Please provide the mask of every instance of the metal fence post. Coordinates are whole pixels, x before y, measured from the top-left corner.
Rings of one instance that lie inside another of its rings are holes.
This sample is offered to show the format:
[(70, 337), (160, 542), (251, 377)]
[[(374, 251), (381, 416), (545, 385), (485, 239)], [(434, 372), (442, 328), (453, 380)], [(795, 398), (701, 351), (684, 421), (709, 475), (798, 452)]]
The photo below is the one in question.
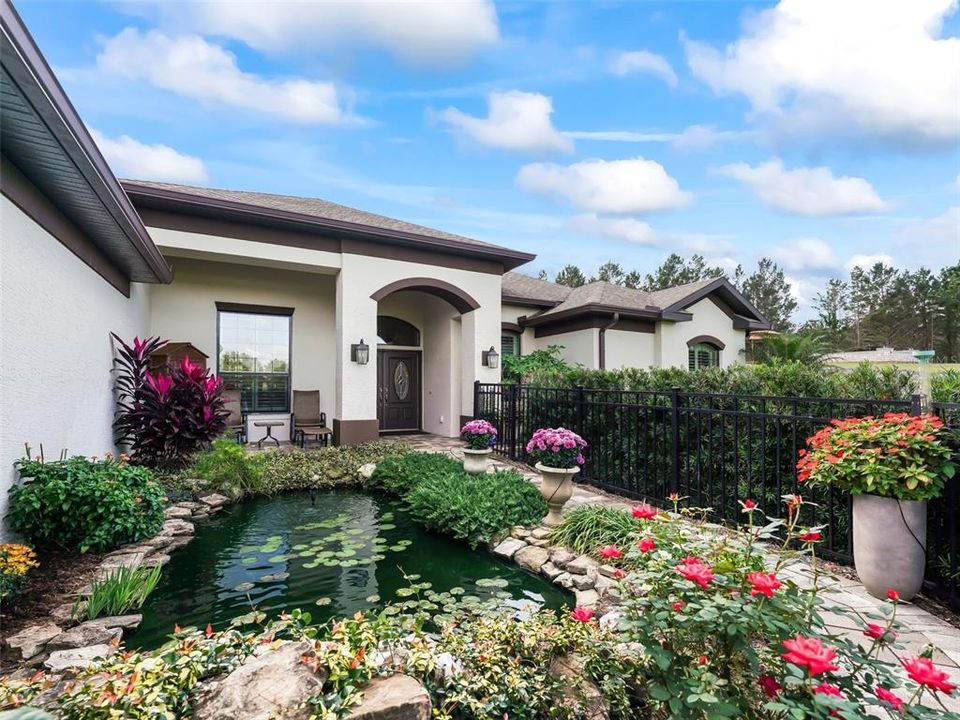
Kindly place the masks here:
[(918, 416), (922, 414), (923, 397), (919, 394), (914, 394), (911, 398), (911, 407), (910, 414), (914, 416)]
[(583, 437), (584, 432), (584, 414), (585, 394), (583, 385), (577, 385), (575, 389), (576, 390), (575, 401), (575, 413), (576, 433)]
[(671, 492), (675, 493), (679, 492), (680, 477), (680, 461), (681, 457), (680, 438), (680, 388), (675, 386), (670, 390), (671, 405)]

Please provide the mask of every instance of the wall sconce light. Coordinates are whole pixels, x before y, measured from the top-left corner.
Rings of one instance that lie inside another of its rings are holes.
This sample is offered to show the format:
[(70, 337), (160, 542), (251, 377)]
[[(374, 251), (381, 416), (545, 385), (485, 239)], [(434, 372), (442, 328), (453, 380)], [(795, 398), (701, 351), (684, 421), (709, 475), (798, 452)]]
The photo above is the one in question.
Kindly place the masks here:
[(493, 347), (486, 351), (482, 351), (482, 365), (496, 370), (499, 366), (499, 355)]
[(361, 337), (360, 343), (351, 345), (351, 360), (361, 365), (366, 365), (369, 360), (369, 347)]

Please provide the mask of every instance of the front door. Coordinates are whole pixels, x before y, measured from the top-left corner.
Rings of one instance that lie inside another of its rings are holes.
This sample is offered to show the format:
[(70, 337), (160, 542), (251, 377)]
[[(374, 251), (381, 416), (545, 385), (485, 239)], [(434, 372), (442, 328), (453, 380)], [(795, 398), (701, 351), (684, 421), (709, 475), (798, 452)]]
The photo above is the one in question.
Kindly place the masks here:
[(380, 431), (420, 430), (420, 353), (416, 351), (398, 350), (379, 350), (378, 355), (378, 418)]

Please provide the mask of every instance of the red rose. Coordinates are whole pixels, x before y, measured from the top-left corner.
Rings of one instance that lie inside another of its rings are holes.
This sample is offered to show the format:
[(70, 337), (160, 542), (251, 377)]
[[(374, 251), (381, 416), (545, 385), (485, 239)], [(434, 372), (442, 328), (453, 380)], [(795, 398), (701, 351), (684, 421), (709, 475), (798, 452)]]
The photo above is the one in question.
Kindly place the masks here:
[(605, 559), (617, 559), (623, 557), (623, 553), (620, 549), (613, 545), (608, 545), (603, 547), (598, 551), (600, 556)]
[[(843, 698), (843, 695), (839, 687), (825, 682), (813, 688), (813, 693), (834, 697)], [(829, 708), (829, 712), (831, 716), (839, 716), (838, 711), (834, 708)]]
[(902, 712), (904, 708), (904, 701), (888, 689), (878, 686), (875, 690), (877, 697), (891, 706), (894, 711), (898, 712)]
[(682, 611), (683, 607), (684, 607), (685, 603), (681, 601), (677, 601), (677, 602), (672, 603), (672, 608), (675, 612), (679, 612)]
[(632, 509), (632, 516), (639, 519), (648, 520), (653, 519), (658, 514), (656, 509), (647, 503), (643, 503), (637, 506)]
[(809, 531), (798, 536), (800, 540), (807, 543), (812, 543), (817, 542), (821, 540), (821, 533), (814, 531)]
[(799, 667), (806, 667), (812, 677), (827, 672), (836, 670), (837, 666), (832, 663), (836, 658), (836, 653), (834, 649), (823, 645), (818, 639), (805, 637), (799, 634), (793, 639), (784, 641), (783, 646), (787, 652), (782, 654), (783, 659)]
[(613, 574), (612, 577), (615, 579), (622, 579), (625, 577), (625, 573), (620, 569), (616, 569)]
[(900, 598), (899, 592), (892, 588), (889, 588), (886, 593), (888, 599), (895, 602), (899, 600)]
[(781, 587), (781, 583), (776, 577), (775, 573), (754, 572), (747, 575), (747, 581), (752, 585), (751, 596), (762, 595), (768, 597), (772, 597), (775, 591)]
[(638, 548), (641, 553), (646, 553), (651, 551), (656, 548), (656, 544), (654, 538), (644, 537), (638, 544)]
[(910, 660), (900, 661), (909, 677), (915, 682), (932, 690), (950, 694), (957, 686), (949, 682), (949, 675), (945, 672), (938, 669), (929, 658), (918, 657)]
[(776, 697), (779, 693), (781, 689), (780, 683), (772, 676), (765, 674), (761, 674), (758, 679), (758, 684), (760, 685), (767, 697), (771, 699)]
[(593, 609), (581, 606), (574, 609), (571, 613), (571, 617), (578, 622), (587, 623), (594, 619), (595, 613)]
[(682, 575), (685, 579), (692, 581), (702, 588), (706, 588), (710, 582), (715, 578), (710, 567), (704, 564), (697, 558), (687, 558), (684, 564), (676, 567), (677, 572)]
[(887, 641), (896, 638), (897, 632), (892, 629), (887, 628), (874, 623), (867, 623), (863, 632), (865, 636), (875, 640)]
[(709, 661), (707, 657), (703, 655), (700, 655), (697, 660), (698, 664), (702, 666), (707, 665)]
[(748, 511), (753, 510), (757, 508), (756, 502), (748, 498), (742, 502), (743, 510)]

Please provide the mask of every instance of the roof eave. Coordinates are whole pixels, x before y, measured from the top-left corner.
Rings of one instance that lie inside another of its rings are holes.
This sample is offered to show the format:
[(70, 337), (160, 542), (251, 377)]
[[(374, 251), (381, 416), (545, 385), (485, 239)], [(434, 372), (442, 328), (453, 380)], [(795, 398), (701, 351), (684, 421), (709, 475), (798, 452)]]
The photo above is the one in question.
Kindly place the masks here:
[(508, 304), (526, 307), (531, 307), (544, 309), (556, 307), (562, 301), (550, 301), (546, 300), (514, 295), (503, 293), (501, 297), (503, 303)]
[(663, 319), (662, 314), (659, 310), (639, 310), (635, 308), (629, 308), (600, 304), (588, 304), (585, 305), (523, 319), (522, 325), (533, 327), (584, 315), (599, 314), (619, 314), (621, 319), (639, 319), (656, 321)]
[(535, 254), (501, 248), (472, 247), (465, 244), (419, 234), (326, 218), (217, 198), (212, 198), (142, 185), (132, 181), (125, 180), (120, 183), (133, 200), (164, 209), (214, 215), (242, 220), (254, 219), (264, 222), (336, 233), (343, 236), (382, 242), (389, 242), (430, 249), (445, 253), (494, 260), (502, 264), (506, 272), (536, 258)]

